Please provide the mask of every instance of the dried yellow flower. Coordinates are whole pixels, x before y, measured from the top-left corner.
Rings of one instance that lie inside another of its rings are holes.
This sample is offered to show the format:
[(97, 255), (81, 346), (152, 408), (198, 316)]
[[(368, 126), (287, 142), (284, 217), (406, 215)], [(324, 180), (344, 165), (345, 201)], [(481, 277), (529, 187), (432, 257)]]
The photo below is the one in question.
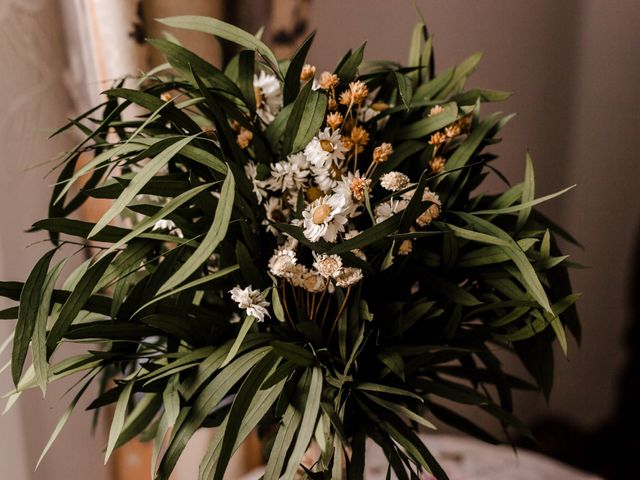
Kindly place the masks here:
[(302, 69), (301, 71), (300, 78), (301, 82), (306, 82), (312, 79), (315, 75), (316, 71), (316, 67), (312, 65), (308, 64), (305, 64)]
[(350, 137), (345, 136), (341, 136), (341, 141), (344, 147), (349, 151), (353, 149), (354, 145), (354, 144)]
[(444, 143), (447, 139), (446, 135), (440, 132), (437, 132), (431, 135), (428, 143), (431, 145), (440, 145)]
[(334, 98), (332, 97), (328, 99), (328, 110), (333, 111), (337, 110), (338, 106), (338, 104)]
[(339, 83), (339, 77), (335, 74), (326, 71), (321, 73), (318, 83), (321, 89), (328, 90), (335, 88)]
[(352, 104), (352, 94), (350, 90), (345, 90), (340, 94), (339, 99), (339, 103), (347, 106)]
[(359, 126), (355, 126), (351, 131), (350, 137), (355, 145), (362, 146), (367, 144), (369, 140), (369, 134), (364, 128)]
[(243, 127), (240, 127), (240, 131), (237, 136), (236, 139), (237, 144), (243, 149), (247, 148), (253, 138), (253, 133), (249, 130)]
[(456, 123), (453, 124), (445, 128), (445, 135), (450, 138), (453, 138), (458, 136), (461, 134), (461, 130), (460, 126)]
[(328, 114), (326, 117), (326, 121), (329, 126), (330, 126), (332, 130), (335, 130), (339, 128), (343, 122), (344, 118), (340, 112), (335, 112)]
[(459, 119), (457, 123), (463, 132), (466, 132), (470, 130), (472, 122), (472, 117), (471, 115), (467, 115)]
[(365, 193), (369, 191), (371, 183), (371, 179), (365, 178), (355, 177), (351, 183), (350, 188), (353, 198), (359, 201), (363, 201), (365, 198)]
[(359, 80), (354, 82), (349, 83), (349, 90), (351, 94), (351, 97), (354, 104), (359, 104), (363, 102), (368, 97), (369, 93), (368, 88), (364, 82)]
[(439, 173), (443, 171), (445, 167), (445, 160), (442, 156), (437, 156), (435, 157), (429, 161), (429, 167), (431, 171), (435, 173)]
[(377, 163), (381, 163), (387, 161), (393, 152), (393, 148), (391, 144), (385, 142), (379, 146), (374, 149), (373, 156), (373, 161)]
[(164, 92), (160, 94), (160, 99), (165, 102), (168, 102), (172, 100), (172, 96), (170, 92)]
[(398, 254), (403, 256), (407, 256), (408, 255), (412, 252), (413, 244), (412, 240), (410, 239), (404, 239), (400, 245), (398, 250)]
[(445, 110), (444, 109), (443, 107), (439, 105), (436, 105), (431, 108), (429, 113), (428, 116), (430, 117), (441, 113)]

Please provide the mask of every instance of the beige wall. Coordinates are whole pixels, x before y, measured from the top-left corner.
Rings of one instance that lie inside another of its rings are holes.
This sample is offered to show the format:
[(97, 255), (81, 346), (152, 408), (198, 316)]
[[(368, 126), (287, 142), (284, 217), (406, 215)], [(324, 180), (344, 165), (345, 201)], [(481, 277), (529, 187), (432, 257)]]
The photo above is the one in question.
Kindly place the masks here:
[[(59, 152), (71, 146), (70, 137), (47, 141), (48, 135), (70, 114), (71, 104), (63, 83), (65, 60), (60, 16), (55, 1), (0, 0), (0, 106), (0, 235), (0, 279), (24, 279), (48, 244), (24, 247), (44, 236), (24, 233), (34, 221), (46, 215), (50, 185), (55, 181), (52, 177), (44, 178), (51, 165), (33, 168), (53, 158)], [(52, 480), (64, 478), (102, 480), (108, 479), (108, 469), (95, 467), (102, 464), (101, 455), (104, 440), (91, 438), (89, 431), (91, 417), (80, 410), (75, 413), (37, 472), (33, 473), (38, 458), (57, 422), (72, 398), (61, 396), (68, 386), (58, 385), (49, 390), (46, 402), (42, 401), (40, 392), (32, 391), (25, 394), (8, 414), (0, 418), (0, 479), (5, 480)], [(0, 378), (0, 394), (10, 390), (10, 377), (5, 371)], [(0, 322), (0, 339), (9, 333), (9, 322)], [(5, 352), (0, 363), (5, 364), (7, 357)]]
[[(481, 49), (486, 55), (470, 85), (512, 91), (516, 94), (499, 108), (519, 114), (504, 131), (504, 141), (496, 150), (503, 156), (497, 165), (512, 179), (521, 179), (525, 150), (530, 149), (536, 168), (538, 193), (545, 194), (577, 182), (578, 189), (544, 209), (556, 220), (567, 224), (584, 245), (586, 250), (573, 249), (574, 260), (590, 265), (592, 269), (573, 272), (575, 290), (585, 292), (579, 306), (584, 328), (584, 338), (581, 350), (572, 344), (569, 363), (558, 356), (556, 383), (549, 411), (542, 399), (522, 398), (520, 404), (521, 414), (530, 419), (549, 413), (562, 414), (584, 426), (596, 425), (612, 411), (618, 373), (624, 358), (622, 343), (625, 326), (630, 320), (628, 283), (631, 273), (632, 247), (637, 245), (640, 165), (634, 150), (640, 116), (640, 64), (638, 60), (640, 4), (637, 0), (479, 0), (418, 0), (419, 5), (435, 38), (437, 68), (446, 68)], [(416, 19), (411, 2), (382, 0), (355, 1), (327, 0), (314, 2), (313, 27), (319, 29), (312, 56), (320, 67), (330, 68), (345, 50), (368, 39), (366, 58), (388, 58), (404, 61), (411, 29)]]

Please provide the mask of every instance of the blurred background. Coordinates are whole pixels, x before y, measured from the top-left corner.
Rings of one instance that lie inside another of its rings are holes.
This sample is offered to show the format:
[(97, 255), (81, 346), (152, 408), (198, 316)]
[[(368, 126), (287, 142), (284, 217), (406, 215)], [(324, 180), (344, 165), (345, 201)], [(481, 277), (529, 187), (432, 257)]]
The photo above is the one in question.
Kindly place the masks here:
[[(538, 434), (539, 445), (527, 445), (564, 461), (617, 479), (614, 470), (640, 453), (638, 405), (640, 385), (639, 273), (640, 255), (640, 171), (636, 143), (640, 135), (640, 2), (636, 0), (482, 0), (416, 0), (434, 37), (437, 70), (452, 66), (476, 51), (484, 51), (483, 61), (468, 85), (515, 92), (499, 109), (519, 114), (503, 132), (504, 141), (493, 150), (502, 156), (496, 165), (512, 180), (521, 181), (527, 148), (535, 161), (538, 194), (544, 195), (576, 182), (579, 187), (543, 209), (572, 233), (584, 247), (568, 249), (574, 260), (590, 267), (572, 272), (574, 290), (585, 293), (578, 306), (584, 328), (581, 344), (571, 344), (568, 361), (557, 351), (554, 389), (548, 405), (542, 396), (521, 395), (516, 410)], [(367, 40), (365, 59), (405, 60), (412, 28), (417, 19), (412, 1), (394, 0), (0, 0), (0, 231), (0, 279), (24, 279), (46, 244), (24, 248), (42, 237), (24, 232), (36, 220), (46, 217), (51, 177), (45, 177), (57, 155), (78, 140), (71, 135), (47, 141), (48, 134), (70, 117), (98, 102), (99, 92), (120, 76), (133, 75), (162, 61), (144, 43), (144, 38), (162, 35), (153, 19), (178, 14), (210, 15), (230, 21), (253, 32), (265, 25), (265, 41), (281, 56), (288, 55), (311, 30), (319, 30), (309, 59), (321, 70), (330, 69), (346, 50)], [(0, 477), (21, 480), (77, 478), (110, 479), (148, 478), (144, 446), (134, 444), (122, 450), (106, 468), (102, 468), (102, 450), (106, 442), (101, 423), (91, 437), (91, 414), (77, 410), (36, 473), (32, 471), (51, 432), (70, 401), (62, 387), (51, 390), (45, 401), (36, 390), (25, 395), (0, 421)], [(174, 32), (187, 46), (219, 65), (222, 50), (214, 39), (203, 35)], [(186, 457), (175, 474), (176, 480), (193, 479), (193, 461)], [(188, 451), (197, 459), (210, 433), (204, 431)], [(236, 463), (240, 470), (260, 456), (249, 448)], [(13, 326), (0, 320), (0, 345)], [(7, 373), (0, 375), (0, 393), (11, 389)]]

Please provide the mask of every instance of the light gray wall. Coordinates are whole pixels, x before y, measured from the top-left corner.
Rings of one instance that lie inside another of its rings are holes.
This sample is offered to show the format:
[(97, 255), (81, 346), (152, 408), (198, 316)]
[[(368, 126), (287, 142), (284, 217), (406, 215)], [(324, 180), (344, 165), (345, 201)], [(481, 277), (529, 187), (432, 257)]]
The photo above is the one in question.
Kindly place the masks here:
[[(578, 189), (543, 209), (556, 220), (566, 224), (585, 246), (585, 250), (571, 249), (575, 260), (592, 266), (589, 270), (573, 271), (574, 288), (585, 294), (578, 306), (584, 326), (584, 338), (581, 349), (571, 344), (568, 363), (558, 355), (556, 383), (549, 411), (541, 398), (521, 398), (519, 412), (530, 420), (549, 413), (565, 415), (583, 426), (593, 426), (609, 415), (614, 405), (614, 391), (625, 352), (621, 349), (625, 326), (630, 320), (628, 283), (631, 272), (632, 249), (638, 235), (640, 171), (634, 148), (640, 117), (640, 64), (638, 60), (640, 4), (637, 0), (535, 0), (417, 0), (435, 40), (437, 68), (445, 68), (482, 49), (485, 58), (468, 85), (512, 91), (516, 94), (499, 108), (519, 114), (503, 132), (504, 142), (494, 150), (503, 155), (497, 164), (513, 181), (521, 179), (525, 150), (529, 149), (535, 161), (538, 193), (546, 194), (577, 182)], [(325, 0), (314, 2), (313, 27), (319, 31), (311, 55), (320, 68), (330, 68), (347, 49), (368, 40), (366, 58), (405, 59), (411, 30), (417, 20), (411, 2), (382, 0), (355, 1)]]

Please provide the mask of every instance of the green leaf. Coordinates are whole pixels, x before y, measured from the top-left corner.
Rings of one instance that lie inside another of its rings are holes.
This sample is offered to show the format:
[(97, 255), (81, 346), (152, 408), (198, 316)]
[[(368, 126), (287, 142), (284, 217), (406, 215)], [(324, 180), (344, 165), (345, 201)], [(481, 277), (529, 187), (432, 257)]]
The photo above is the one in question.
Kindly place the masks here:
[(437, 429), (435, 425), (416, 413), (397, 403), (387, 401), (372, 394), (365, 393), (365, 396), (375, 403), (392, 412), (405, 417), (421, 425), (434, 430)]
[(453, 76), (444, 89), (438, 94), (439, 98), (446, 98), (458, 89), (460, 89), (467, 77), (471, 75), (475, 70), (482, 57), (482, 52), (478, 52), (464, 60), (454, 68)]
[(160, 209), (155, 214), (136, 224), (135, 228), (126, 235), (112, 245), (105, 253), (110, 253), (114, 251), (138, 236), (154, 225), (158, 221), (165, 218), (181, 206), (199, 194), (209, 189), (215, 183), (208, 183), (184, 192), (168, 202)]
[(89, 234), (89, 239), (99, 232), (123, 210), (135, 197), (146, 183), (152, 178), (185, 146), (193, 140), (196, 136), (191, 136), (178, 141), (157, 155), (144, 166), (136, 175), (118, 198), (96, 224)]
[(266, 480), (279, 480), (282, 469), (287, 458), (287, 453), (293, 442), (301, 421), (301, 413), (293, 404), (289, 404), (286, 410), (275, 438), (267, 464), (263, 479)]
[(557, 192), (522, 203), (507, 207), (495, 209), (488, 209), (475, 211), (471, 212), (475, 215), (498, 215), (526, 211), (531, 212), (531, 207), (532, 207), (550, 200), (566, 193), (576, 187), (576, 184), (571, 186)]
[(352, 53), (346, 57), (337, 68), (335, 72), (338, 76), (342, 84), (346, 84), (352, 81), (355, 77), (364, 55), (365, 42)]
[(233, 174), (229, 171), (224, 181), (221, 191), (219, 201), (211, 227), (199, 246), (187, 260), (158, 291), (159, 294), (172, 290), (183, 282), (188, 278), (207, 260), (216, 249), (221, 241), (225, 238), (231, 217), (235, 196), (235, 184)]
[[(148, 39), (147, 42), (165, 54), (169, 63), (194, 86), (196, 84), (192, 74), (192, 70), (205, 80), (210, 87), (220, 90), (244, 101), (250, 100), (244, 97), (237, 85), (217, 68), (194, 53), (170, 41), (163, 39)], [(252, 90), (250, 98), (254, 98)]]
[(68, 329), (89, 299), (95, 287), (102, 277), (115, 255), (115, 252), (102, 257), (83, 274), (77, 286), (73, 289), (61, 308), (58, 318), (51, 330), (47, 338), (47, 357), (49, 358)]
[(267, 378), (277, 365), (277, 357), (274, 355), (267, 355), (254, 367), (243, 382), (235, 397), (230, 410), (225, 420), (226, 422), (223, 432), (220, 433), (223, 437), (221, 444), (216, 468), (212, 478), (214, 480), (222, 480), (229, 461), (233, 452), (239, 434), (253, 399), (258, 392), (265, 378)]
[(312, 90), (312, 82), (308, 82), (302, 89), (293, 104), (292, 110), (287, 122), (283, 140), (281, 155), (283, 156), (299, 151), (305, 147), (317, 132), (323, 123), (327, 106), (327, 96), (320, 91), (316, 91)]
[[(458, 113), (457, 105), (453, 102), (443, 105), (444, 111), (432, 116), (424, 118), (406, 126), (403, 126), (396, 136), (397, 140), (405, 140), (422, 138), (447, 126), (456, 121)], [(447, 162), (447, 167), (450, 167), (449, 162)]]
[(291, 60), (285, 76), (284, 87), (284, 105), (287, 105), (295, 100), (300, 90), (300, 76), (309, 50), (315, 36), (315, 32), (312, 32), (300, 45)]
[(256, 320), (252, 315), (247, 315), (244, 320), (242, 325), (227, 355), (220, 368), (223, 368), (230, 363), (238, 352), (246, 336), (250, 329), (254, 324)]
[[(263, 418), (276, 401), (284, 386), (283, 380), (267, 389), (257, 391), (254, 396), (248, 409), (241, 422), (232, 451), (235, 452)], [(217, 464), (221, 451), (223, 436), (219, 434), (215, 436), (209, 444), (209, 448), (200, 465), (199, 480), (205, 480), (210, 479)], [(228, 415), (221, 427), (225, 431), (230, 416)]]
[[(533, 201), (535, 196), (535, 175), (531, 158), (528, 151), (526, 157), (525, 174), (521, 203), (527, 203)], [(519, 210), (515, 229), (518, 233), (526, 223), (531, 211), (531, 207), (527, 207)]]
[(392, 395), (397, 395), (412, 398), (421, 402), (425, 401), (421, 397), (414, 393), (406, 390), (394, 387), (367, 382), (358, 382), (350, 385), (350, 387), (354, 389), (379, 393), (384, 393)]
[(411, 80), (406, 76), (398, 72), (394, 74), (401, 100), (407, 111), (410, 111), (411, 100), (412, 96), (412, 87)]
[(321, 396), (322, 395), (323, 379), (322, 370), (318, 367), (314, 367), (311, 374), (311, 379), (302, 418), (297, 433), (296, 441), (291, 452), (285, 472), (282, 478), (285, 480), (293, 480), (302, 458), (308, 447), (314, 431), (317, 418), (319, 413)]
[(455, 214), (464, 220), (482, 233), (493, 236), (508, 243), (504, 248), (505, 253), (507, 253), (521, 274), (523, 283), (527, 290), (533, 297), (546, 311), (551, 312), (551, 306), (543, 287), (534, 269), (526, 255), (515, 241), (509, 234), (495, 225), (485, 220), (465, 212), (455, 212)]
[(112, 452), (121, 433), (125, 423), (127, 409), (135, 381), (133, 379), (128, 382), (120, 394), (111, 423), (104, 463), (106, 464)]
[(47, 277), (47, 273), (50, 262), (58, 248), (49, 251), (38, 261), (26, 281), (20, 295), (20, 302), (11, 359), (12, 359), (11, 367), (13, 383), (17, 386), (23, 371), (24, 364), (31, 339), (37, 322), (39, 307), (43, 298), (43, 290)]
[(47, 348), (46, 345), (47, 323), (53, 293), (56, 282), (60, 274), (66, 263), (67, 259), (63, 259), (48, 273), (44, 283), (37, 313), (37, 317), (32, 340), (32, 354), (36, 380), (44, 396), (46, 392), (48, 377)]
[(155, 296), (154, 298), (139, 308), (132, 316), (136, 315), (149, 306), (158, 302), (166, 298), (181, 292), (197, 287), (230, 274), (236, 271), (240, 268), (239, 265), (234, 265), (219, 270), (213, 273), (184, 284), (160, 295)]
[(181, 425), (177, 427), (172, 436), (168, 447), (159, 469), (159, 475), (163, 478), (168, 477), (173, 470), (178, 459), (192, 435), (200, 428), (205, 419), (224, 398), (235, 384), (257, 363), (268, 353), (270, 347), (262, 347), (251, 351), (238, 358), (225, 368), (221, 370), (215, 378), (208, 383), (197, 397), (192, 409), (188, 413)]
[(217, 19), (199, 16), (177, 16), (158, 20), (159, 22), (172, 27), (203, 32), (232, 42), (244, 47), (255, 51), (263, 57), (277, 76), (282, 77), (278, 67), (277, 59), (273, 53), (264, 43), (254, 36), (235, 26)]

